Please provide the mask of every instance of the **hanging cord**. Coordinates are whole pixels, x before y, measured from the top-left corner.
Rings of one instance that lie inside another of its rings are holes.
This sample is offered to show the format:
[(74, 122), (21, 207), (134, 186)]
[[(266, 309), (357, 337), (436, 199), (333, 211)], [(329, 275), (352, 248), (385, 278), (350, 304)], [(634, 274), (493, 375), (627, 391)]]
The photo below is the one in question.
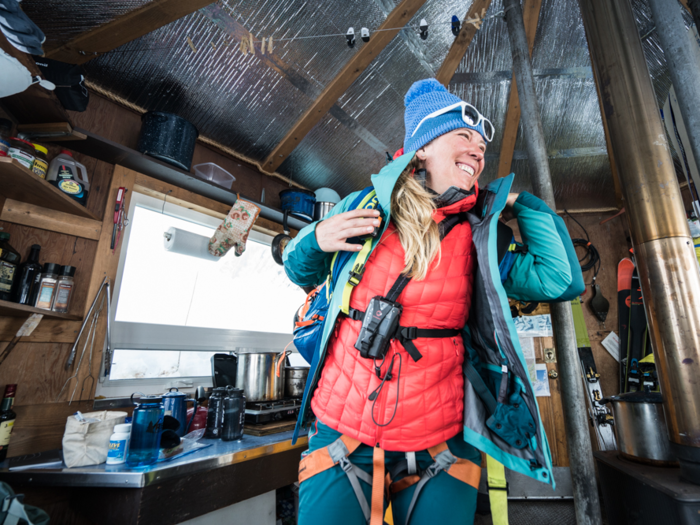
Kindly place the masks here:
[[(378, 367), (375, 359), (375, 370), (382, 383), (369, 395), (369, 399), (373, 401), (371, 411), (372, 420), (374, 424), (380, 427), (387, 427), (393, 420), (397, 412), (398, 406), (400, 386), (400, 378), (402, 363), (402, 356), (398, 353), (394, 353), (391, 360), (387, 371), (383, 378), (381, 378), (381, 368), (386, 358), (386, 354), (382, 360)], [(397, 355), (399, 359), (397, 378), (397, 384), (395, 404), (392, 416), (387, 423), (381, 424), (376, 421), (374, 415), (376, 403), (386, 381), (390, 381), (393, 377), (392, 372), (394, 363)]]
[(564, 208), (564, 213), (574, 221), (583, 231), (586, 236), (586, 239), (577, 238), (572, 240), (575, 247), (580, 247), (584, 249), (585, 253), (583, 257), (579, 259), (582, 272), (594, 269), (594, 273), (593, 278), (590, 284), (591, 286), (595, 284), (596, 279), (601, 267), (601, 262), (599, 252), (591, 242), (588, 234), (585, 228)]

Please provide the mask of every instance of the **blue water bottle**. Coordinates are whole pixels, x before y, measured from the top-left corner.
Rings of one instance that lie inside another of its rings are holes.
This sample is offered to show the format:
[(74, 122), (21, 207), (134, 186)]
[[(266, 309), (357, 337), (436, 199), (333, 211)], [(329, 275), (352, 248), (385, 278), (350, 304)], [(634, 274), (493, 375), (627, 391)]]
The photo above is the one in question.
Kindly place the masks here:
[(129, 467), (141, 467), (156, 463), (159, 452), (159, 447), (163, 424), (164, 412), (164, 406), (162, 402), (162, 396), (141, 396), (138, 403), (134, 402), (134, 395), (141, 393), (136, 393), (131, 395), (131, 400), (134, 406), (130, 443), (126, 462)]

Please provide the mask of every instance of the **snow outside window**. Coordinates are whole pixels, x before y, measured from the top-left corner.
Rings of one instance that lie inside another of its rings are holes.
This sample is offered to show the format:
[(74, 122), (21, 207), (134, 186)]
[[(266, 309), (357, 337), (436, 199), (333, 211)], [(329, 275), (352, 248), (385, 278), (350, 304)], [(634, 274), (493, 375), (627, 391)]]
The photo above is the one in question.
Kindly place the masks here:
[(210, 238), (221, 220), (136, 193), (132, 197), (128, 228), (125, 234), (114, 298), (116, 303), (112, 346), (115, 350), (109, 381), (173, 379), (211, 376), (210, 358), (214, 353), (236, 351), (241, 348), (281, 351), (292, 339), (293, 315), (305, 298), (304, 292), (287, 278), (282, 267), (273, 261), (270, 251), (271, 237), (251, 231), (245, 253), (237, 258), (232, 250), (220, 261), (209, 261), (164, 250), (163, 235), (171, 226)]

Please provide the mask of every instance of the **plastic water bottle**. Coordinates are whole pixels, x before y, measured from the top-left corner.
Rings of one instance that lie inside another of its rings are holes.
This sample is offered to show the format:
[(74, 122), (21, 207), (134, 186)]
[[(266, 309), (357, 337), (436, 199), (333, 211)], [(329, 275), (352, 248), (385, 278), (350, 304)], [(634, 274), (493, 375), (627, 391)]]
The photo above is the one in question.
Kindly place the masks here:
[(133, 411), (130, 443), (126, 461), (127, 465), (131, 467), (138, 467), (150, 465), (157, 462), (161, 435), (163, 430), (164, 408), (161, 396), (142, 396)]

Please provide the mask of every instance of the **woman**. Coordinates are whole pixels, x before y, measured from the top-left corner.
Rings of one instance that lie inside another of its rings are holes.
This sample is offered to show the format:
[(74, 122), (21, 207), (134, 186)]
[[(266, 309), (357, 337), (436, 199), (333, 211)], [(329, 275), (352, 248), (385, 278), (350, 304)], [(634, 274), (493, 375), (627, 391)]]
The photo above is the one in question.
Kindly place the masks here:
[[(416, 82), (406, 95), (404, 152), (372, 179), (379, 209), (356, 209), (357, 193), (347, 197), (322, 221), (305, 227), (284, 251), (285, 270), (292, 281), (301, 286), (317, 285), (326, 279), (334, 252), (355, 252), (335, 283), (319, 349), (314, 356), (297, 428), (311, 420), (308, 405), (317, 419), (310, 430), (309, 449), (300, 462), (300, 524), (381, 524), (385, 489), (391, 495), (394, 524), (466, 524), (473, 523), (482, 451), (512, 469), (548, 483), (552, 482), (549, 450), (507, 302), (506, 295), (522, 300), (549, 301), (571, 299), (584, 289), (573, 247), (560, 218), (531, 194), (508, 194), (512, 177), (499, 179), (480, 192), (477, 181), (484, 168), (486, 145), (493, 137), (492, 123), (432, 79)], [(512, 231), (497, 221), (501, 210), (507, 218), (516, 217), (524, 244), (513, 243)], [(399, 328), (387, 328), (388, 342), (383, 359), (377, 336), (392, 318), (399, 318)], [(356, 242), (377, 229), (380, 233), (369, 243)]]

